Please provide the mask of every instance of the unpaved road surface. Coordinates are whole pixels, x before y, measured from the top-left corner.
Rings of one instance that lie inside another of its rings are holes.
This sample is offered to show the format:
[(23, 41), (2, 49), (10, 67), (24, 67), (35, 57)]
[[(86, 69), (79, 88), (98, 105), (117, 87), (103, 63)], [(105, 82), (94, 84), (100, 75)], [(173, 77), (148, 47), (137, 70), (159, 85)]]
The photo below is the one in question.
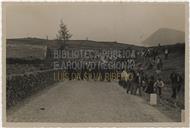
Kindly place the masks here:
[(173, 121), (167, 117), (155, 108), (150, 105), (143, 99), (137, 96), (126, 94), (125, 90), (119, 86), (117, 82), (103, 82), (81, 81), (66, 81), (58, 83), (52, 87), (44, 90), (32, 96), (31, 98), (27, 99), (28, 101), (18, 107), (12, 108), (7, 112), (7, 121), (22, 122), (55, 122), (67, 123), (76, 122), (109, 122), (168, 122)]

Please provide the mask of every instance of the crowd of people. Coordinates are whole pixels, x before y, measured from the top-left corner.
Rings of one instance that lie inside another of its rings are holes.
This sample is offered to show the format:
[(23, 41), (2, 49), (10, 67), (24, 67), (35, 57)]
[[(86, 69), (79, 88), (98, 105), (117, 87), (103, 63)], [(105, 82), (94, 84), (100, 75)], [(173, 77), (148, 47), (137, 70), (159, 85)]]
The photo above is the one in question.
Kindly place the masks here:
[[(77, 73), (80, 75), (77, 79), (84, 80), (92, 79), (96, 79), (96, 77), (100, 75), (102, 77), (98, 80), (105, 81), (111, 81), (111, 77), (106, 77), (106, 74), (115, 73), (120, 73), (119, 81), (119, 85), (120, 85), (125, 89), (127, 93), (140, 96), (144, 95), (148, 96), (149, 94), (156, 93), (161, 99), (163, 96), (163, 89), (166, 85), (170, 87), (171, 87), (172, 92), (171, 93), (171, 98), (176, 99), (177, 95), (178, 95), (183, 84), (183, 78), (182, 74), (178, 73), (179, 72), (173, 71), (169, 76), (168, 74), (166, 78), (163, 78), (164, 66), (164, 60), (167, 60), (169, 56), (169, 50), (166, 48), (160, 50), (159, 47), (155, 47), (157, 48), (150, 48), (144, 49), (140, 51), (139, 50), (137, 54), (140, 56), (140, 60), (136, 60), (139, 61), (140, 65), (136, 65), (136, 67), (130, 68), (125, 68), (114, 70), (116, 69), (106, 69), (100, 68), (96, 66), (95, 68), (91, 70), (85, 65), (83, 66), (85, 67), (78, 70), (75, 70), (71, 68), (69, 68), (65, 71), (69, 74), (68, 75), (69, 80), (73, 80), (77, 78), (76, 77), (72, 77), (72, 74)], [(170, 83), (168, 83), (168, 79), (166, 82), (166, 79), (168, 78), (170, 79)]]
[[(163, 52), (160, 52), (156, 49), (146, 49), (141, 52), (141, 56), (144, 58), (147, 67), (143, 69), (123, 69), (119, 83), (126, 91), (126, 93), (127, 93), (140, 96), (144, 95), (146, 96), (150, 94), (155, 93), (161, 98), (163, 97), (162, 91), (163, 89), (166, 85), (166, 83), (170, 86), (172, 91), (171, 94), (171, 98), (175, 100), (181, 89), (184, 83), (182, 74), (178, 73), (179, 72), (174, 71), (167, 77), (170, 79), (170, 83), (169, 84), (165, 81), (167, 78), (165, 79), (163, 78), (163, 74), (162, 74), (164, 70), (163, 65), (163, 59), (167, 60), (169, 52), (168, 49), (164, 49)], [(155, 67), (151, 74), (149, 73), (148, 75), (147, 71), (151, 69), (153, 69), (153, 67)], [(163, 58), (160, 56), (163, 55)]]
[(119, 85), (121, 85), (125, 90), (126, 88), (126, 92), (130, 94), (142, 96), (144, 93), (145, 95), (148, 94), (157, 93), (161, 98), (162, 94), (162, 89), (164, 86), (165, 85), (161, 77), (154, 78), (156, 77), (153, 75), (148, 75), (143, 71), (136, 71), (132, 69), (128, 69), (130, 70), (123, 70), (123, 72), (121, 74), (121, 80), (119, 81)]

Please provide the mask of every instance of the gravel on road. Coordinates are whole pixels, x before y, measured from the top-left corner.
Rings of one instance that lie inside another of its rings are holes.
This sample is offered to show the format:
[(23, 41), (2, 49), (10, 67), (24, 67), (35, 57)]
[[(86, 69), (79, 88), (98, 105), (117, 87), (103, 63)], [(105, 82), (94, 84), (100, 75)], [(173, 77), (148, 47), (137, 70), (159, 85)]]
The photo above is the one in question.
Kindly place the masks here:
[(172, 120), (163, 114), (154, 107), (150, 105), (142, 98), (137, 96), (131, 95), (126, 93), (124, 89), (118, 85), (118, 82), (113, 82), (91, 81), (79, 81), (76, 80), (72, 81), (66, 81), (57, 83), (50, 88), (42, 91), (37, 94), (33, 95), (31, 98), (27, 99), (28, 101), (18, 107), (18, 106), (7, 111), (7, 122), (43, 122), (66, 123), (77, 123), (94, 122), (92, 123), (101, 122), (172, 122)]

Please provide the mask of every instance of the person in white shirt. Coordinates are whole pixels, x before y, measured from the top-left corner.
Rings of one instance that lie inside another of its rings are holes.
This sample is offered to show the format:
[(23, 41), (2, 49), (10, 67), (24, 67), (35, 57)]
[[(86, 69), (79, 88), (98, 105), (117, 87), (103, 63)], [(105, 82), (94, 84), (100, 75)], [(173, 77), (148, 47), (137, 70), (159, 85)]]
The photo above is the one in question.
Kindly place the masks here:
[(154, 83), (154, 86), (158, 92), (158, 94), (161, 98), (162, 92), (162, 88), (164, 87), (164, 83), (161, 78), (157, 78), (159, 79)]
[(125, 69), (124, 68), (121, 74), (122, 85), (123, 84), (122, 86), (125, 88), (127, 88), (128, 79), (129, 75)]
[(169, 58), (168, 57), (168, 49), (165, 49), (164, 53), (165, 55), (165, 59)]

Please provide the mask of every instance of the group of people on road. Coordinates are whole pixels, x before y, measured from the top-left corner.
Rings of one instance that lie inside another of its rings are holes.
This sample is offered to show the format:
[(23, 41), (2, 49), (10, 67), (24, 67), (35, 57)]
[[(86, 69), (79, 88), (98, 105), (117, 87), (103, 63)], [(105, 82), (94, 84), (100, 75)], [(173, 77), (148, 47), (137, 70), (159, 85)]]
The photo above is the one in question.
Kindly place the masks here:
[[(160, 54), (158, 54), (157, 48), (154, 52), (154, 49), (147, 49), (147, 50), (143, 52), (145, 57), (147, 57), (149, 58), (146, 58), (146, 62), (151, 61), (153, 61), (152, 66), (152, 68), (149, 67), (149, 66), (145, 69), (144, 70), (140, 70), (136, 69), (137, 70), (131, 69), (123, 69), (121, 75), (121, 80), (120, 78), (119, 85), (121, 85), (126, 91), (126, 92), (134, 95), (138, 94), (139, 96), (155, 93), (161, 98), (162, 98), (162, 91), (166, 84), (167, 83), (168, 85), (168, 81), (167, 79), (164, 83), (163, 76), (163, 70), (164, 72), (163, 65), (163, 61)], [(177, 96), (183, 84), (183, 79), (182, 75), (174, 71), (169, 75), (171, 76), (168, 76), (170, 80), (172, 91), (171, 94), (171, 98), (176, 99)], [(162, 54), (163, 54), (165, 59), (168, 59), (168, 54), (169, 52), (167, 48), (165, 49), (164, 49)], [(147, 72), (149, 69), (153, 69), (153, 66), (157, 67), (155, 69), (151, 75), (146, 75), (148, 74)]]
[(141, 70), (140, 71), (136, 71), (132, 69), (128, 69), (130, 70), (123, 70), (121, 74), (121, 81), (120, 79), (119, 83), (125, 90), (126, 88), (126, 92), (130, 94), (142, 96), (143, 94), (147, 95), (145, 94), (157, 93), (161, 98), (162, 92), (162, 88), (164, 87), (164, 83), (161, 77), (155, 78), (154, 75), (149, 76)]

